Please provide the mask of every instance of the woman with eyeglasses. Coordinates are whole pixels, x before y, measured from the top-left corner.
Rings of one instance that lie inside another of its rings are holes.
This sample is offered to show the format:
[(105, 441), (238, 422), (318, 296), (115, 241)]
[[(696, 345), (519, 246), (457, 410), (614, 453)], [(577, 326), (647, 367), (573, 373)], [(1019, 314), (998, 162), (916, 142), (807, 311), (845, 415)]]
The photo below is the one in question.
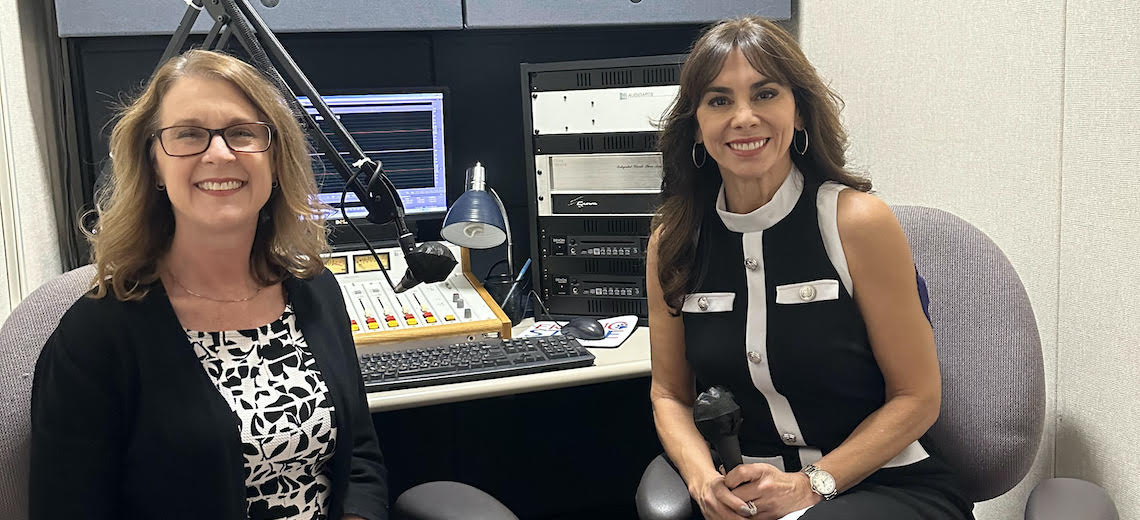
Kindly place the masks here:
[(124, 108), (111, 136), (113, 175), (107, 190), (99, 195), (100, 221), (90, 238), (97, 272), (90, 292), (68, 310), (44, 348), (36, 367), (32, 396), (30, 511), (32, 519), (175, 518), (198, 519), (387, 519), (386, 472), (367, 405), (347, 315), (337, 282), (320, 260), (327, 246), (304, 134), (278, 90), (253, 68), (232, 56), (192, 50), (163, 64), (138, 98)]

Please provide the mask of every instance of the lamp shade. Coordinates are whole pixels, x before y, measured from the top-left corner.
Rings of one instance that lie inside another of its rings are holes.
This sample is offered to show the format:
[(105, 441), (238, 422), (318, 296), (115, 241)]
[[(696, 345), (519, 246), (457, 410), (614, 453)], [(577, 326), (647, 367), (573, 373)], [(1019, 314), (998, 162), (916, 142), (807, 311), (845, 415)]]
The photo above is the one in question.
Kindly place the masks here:
[(468, 190), (461, 195), (447, 212), (441, 230), (441, 236), (446, 240), (457, 245), (473, 249), (485, 249), (497, 246), (506, 240), (505, 223), (499, 207), (491, 194), (482, 190)]

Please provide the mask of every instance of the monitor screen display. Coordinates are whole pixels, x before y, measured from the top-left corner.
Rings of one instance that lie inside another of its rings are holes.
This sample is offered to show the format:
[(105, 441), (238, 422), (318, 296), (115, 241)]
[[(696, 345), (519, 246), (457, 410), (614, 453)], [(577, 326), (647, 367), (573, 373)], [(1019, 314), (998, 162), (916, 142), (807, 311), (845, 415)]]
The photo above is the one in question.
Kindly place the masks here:
[[(385, 172), (396, 187), (409, 216), (439, 214), (446, 212), (444, 118), (444, 90), (433, 91), (331, 95), (322, 96), (326, 104), (369, 158), (380, 162)], [(324, 154), (314, 147), (312, 155), (313, 167), (319, 190), (320, 201), (334, 208), (325, 216), (331, 219), (341, 219), (340, 197), (345, 181)], [(354, 193), (348, 191), (345, 207), (349, 218), (363, 218), (368, 214)], [(302, 106), (324, 127), (323, 120), (307, 97), (298, 97)], [(352, 160), (343, 145), (326, 129), (332, 143), (351, 165)], [(361, 178), (361, 183), (367, 183), (367, 179)]]

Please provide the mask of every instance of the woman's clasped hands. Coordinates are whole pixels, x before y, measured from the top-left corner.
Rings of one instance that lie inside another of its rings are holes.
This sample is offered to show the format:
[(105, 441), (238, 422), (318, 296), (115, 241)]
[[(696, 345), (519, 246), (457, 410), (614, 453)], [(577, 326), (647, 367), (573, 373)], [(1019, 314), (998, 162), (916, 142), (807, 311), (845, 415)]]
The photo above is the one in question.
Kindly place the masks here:
[(690, 493), (698, 504), (704, 517), (708, 520), (734, 520), (744, 518), (756, 520), (777, 520), (788, 514), (812, 506), (823, 499), (811, 490), (807, 475), (798, 472), (789, 474), (769, 464), (757, 463), (739, 465), (725, 475), (716, 475), (696, 483), (690, 487)]

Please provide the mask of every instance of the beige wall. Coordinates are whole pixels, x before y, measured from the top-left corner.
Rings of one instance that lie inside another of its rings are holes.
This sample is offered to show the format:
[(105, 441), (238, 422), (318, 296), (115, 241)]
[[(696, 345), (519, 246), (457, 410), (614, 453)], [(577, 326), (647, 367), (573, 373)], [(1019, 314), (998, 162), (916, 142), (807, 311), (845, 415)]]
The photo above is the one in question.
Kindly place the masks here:
[(1140, 414), (1136, 396), (1140, 382), (1140, 306), (1135, 302), (1140, 287), (1140, 72), (1140, 0), (1089, 0), (1067, 3), (1063, 175), (1060, 197), (1061, 233), (1058, 372), (1057, 427), (1057, 475), (1081, 477), (1101, 484), (1113, 494), (1122, 518), (1140, 518)]
[(1140, 337), (1139, 308), (1129, 300), (1140, 290), (1140, 267), (1134, 257), (1140, 248), (1140, 146), (1140, 2), (1067, 2), (1063, 0), (994, 2), (798, 0), (796, 8), (799, 37), (810, 59), (848, 103), (843, 117), (852, 139), (850, 156), (856, 166), (870, 173), (881, 197), (890, 202), (933, 206), (956, 213), (985, 231), (1002, 247), (1020, 273), (1035, 308), (1043, 344), (1049, 415), (1040, 453), (1028, 478), (1010, 494), (977, 506), (978, 519), (1019, 518), (1032, 485), (1053, 475), (1083, 477), (1105, 486), (1116, 499), (1122, 518), (1140, 517), (1140, 487), (1132, 477), (1140, 470), (1140, 426), (1134, 404), (1140, 372), (1135, 345)]

